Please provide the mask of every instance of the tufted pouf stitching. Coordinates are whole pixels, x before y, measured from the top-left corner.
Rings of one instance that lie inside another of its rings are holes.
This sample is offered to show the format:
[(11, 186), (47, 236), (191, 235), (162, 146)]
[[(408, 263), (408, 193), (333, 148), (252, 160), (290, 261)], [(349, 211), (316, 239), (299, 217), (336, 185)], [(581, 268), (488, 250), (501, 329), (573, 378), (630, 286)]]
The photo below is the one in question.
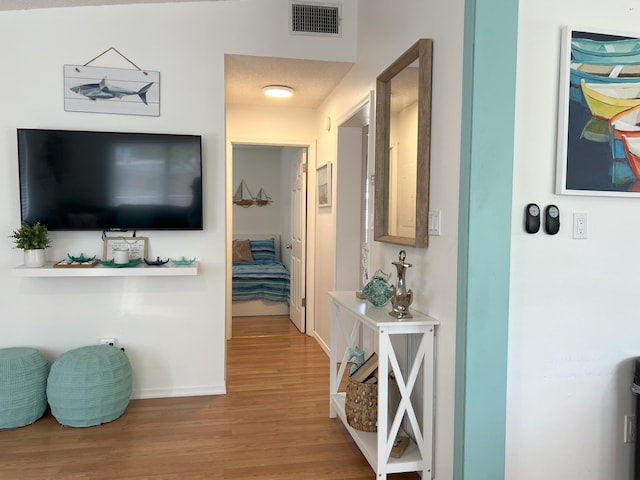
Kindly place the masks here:
[(0, 429), (16, 428), (30, 424), (41, 418), (45, 411), (47, 406), (46, 389), (47, 379), (50, 367), (46, 358), (39, 350), (29, 347), (12, 347), (0, 349)]
[(47, 386), (47, 396), (52, 413), (60, 424), (77, 427), (100, 425), (116, 419), (122, 415), (128, 405), (132, 389), (132, 370), (127, 357), (120, 349), (107, 345), (95, 345), (83, 347), (63, 353), (52, 365)]

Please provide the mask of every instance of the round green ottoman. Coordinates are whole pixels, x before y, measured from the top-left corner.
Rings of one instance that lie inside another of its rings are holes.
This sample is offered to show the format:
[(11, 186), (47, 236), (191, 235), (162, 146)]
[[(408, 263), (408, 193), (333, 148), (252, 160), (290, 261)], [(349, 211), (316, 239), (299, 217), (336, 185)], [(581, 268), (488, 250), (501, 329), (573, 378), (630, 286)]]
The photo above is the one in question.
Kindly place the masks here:
[(93, 345), (79, 348), (63, 353), (54, 361), (49, 374), (47, 386), (47, 395), (52, 414), (61, 425), (80, 427), (93, 426), (112, 421), (121, 416), (128, 405), (132, 389), (132, 370), (128, 359), (123, 351), (115, 347), (107, 345)]
[(49, 364), (44, 355), (36, 349), (28, 347), (12, 347), (0, 349), (0, 429), (16, 428), (30, 424), (41, 418), (47, 407), (46, 389)]

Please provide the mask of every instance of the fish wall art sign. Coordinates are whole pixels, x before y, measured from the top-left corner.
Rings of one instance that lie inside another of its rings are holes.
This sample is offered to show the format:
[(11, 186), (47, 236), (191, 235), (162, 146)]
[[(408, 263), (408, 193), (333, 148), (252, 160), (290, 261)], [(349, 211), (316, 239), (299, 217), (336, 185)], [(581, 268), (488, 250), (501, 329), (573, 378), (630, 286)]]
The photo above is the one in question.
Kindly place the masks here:
[(160, 89), (159, 72), (155, 71), (82, 66), (78, 65), (64, 65), (64, 105), (65, 111), (156, 116), (160, 115)]
[(562, 37), (558, 121), (556, 194), (640, 197), (640, 38), (637, 34), (579, 29), (565, 27)]

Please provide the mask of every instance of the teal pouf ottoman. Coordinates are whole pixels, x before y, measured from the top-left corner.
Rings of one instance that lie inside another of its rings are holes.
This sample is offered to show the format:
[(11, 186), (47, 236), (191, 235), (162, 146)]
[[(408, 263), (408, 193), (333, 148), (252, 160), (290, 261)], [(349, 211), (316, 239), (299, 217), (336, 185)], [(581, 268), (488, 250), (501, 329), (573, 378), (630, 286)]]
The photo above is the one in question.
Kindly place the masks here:
[(12, 347), (0, 349), (0, 429), (6, 429), (19, 427), (31, 424), (43, 416), (47, 406), (46, 390), (48, 373), (50, 368), (47, 359), (39, 350), (29, 347)]
[(128, 358), (122, 350), (108, 345), (93, 345), (79, 348), (63, 353), (54, 361), (49, 374), (47, 386), (47, 397), (53, 415), (60, 424), (75, 427), (85, 427), (98, 425), (112, 421), (121, 416), (127, 408), (132, 390), (132, 370)]

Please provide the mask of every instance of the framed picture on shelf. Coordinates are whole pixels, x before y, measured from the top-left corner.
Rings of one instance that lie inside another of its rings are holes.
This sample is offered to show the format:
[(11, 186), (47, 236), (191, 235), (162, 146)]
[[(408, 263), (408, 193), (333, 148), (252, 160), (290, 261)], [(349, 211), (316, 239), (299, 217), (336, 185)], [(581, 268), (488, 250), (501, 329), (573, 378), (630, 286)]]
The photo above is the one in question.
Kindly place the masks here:
[(559, 95), (556, 171), (556, 194), (631, 197), (640, 197), (640, 36), (602, 30), (565, 27), (562, 35)]
[(114, 259), (114, 250), (118, 250), (125, 249), (129, 250), (129, 257), (131, 260), (138, 259), (143, 259), (148, 257), (148, 237), (104, 237), (104, 247), (103, 260), (108, 261)]
[(317, 169), (317, 199), (319, 207), (327, 207), (331, 206), (332, 188), (332, 182), (331, 163), (329, 161)]

